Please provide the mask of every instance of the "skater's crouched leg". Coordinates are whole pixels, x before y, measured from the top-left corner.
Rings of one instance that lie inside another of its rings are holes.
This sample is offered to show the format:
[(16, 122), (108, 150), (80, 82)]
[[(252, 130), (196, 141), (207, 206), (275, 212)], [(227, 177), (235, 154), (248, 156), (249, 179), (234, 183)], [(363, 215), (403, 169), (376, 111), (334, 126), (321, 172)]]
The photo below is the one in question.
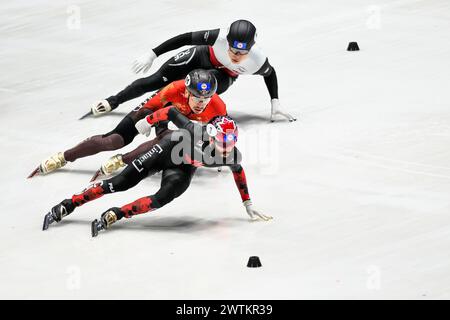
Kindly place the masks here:
[(143, 169), (140, 171), (136, 170), (133, 166), (128, 166), (118, 175), (109, 179), (100, 182), (94, 183), (89, 186), (79, 194), (73, 195), (72, 200), (73, 204), (77, 207), (82, 205), (87, 202), (94, 200), (106, 194), (128, 190), (136, 185), (143, 179), (147, 176), (148, 170)]
[(148, 175), (148, 170), (145, 168), (141, 168), (139, 172), (134, 166), (130, 165), (125, 168), (120, 174), (104, 181), (104, 183), (107, 188), (109, 192), (107, 193), (119, 192), (127, 190), (135, 186)]
[(116, 136), (120, 136), (122, 140), (122, 147), (132, 142), (138, 133), (137, 129), (135, 127), (135, 122), (132, 117), (133, 116), (129, 114), (121, 120), (121, 121), (113, 130), (106, 134), (102, 136), (104, 138), (113, 137), (112, 139), (117, 140)]
[(126, 217), (130, 218), (135, 215), (144, 213), (155, 210), (165, 205), (185, 192), (189, 186), (194, 172), (195, 172), (195, 168), (184, 166), (177, 168), (173, 168), (164, 170), (160, 189), (153, 195), (141, 198), (120, 208), (121, 213)]
[(106, 99), (114, 109), (119, 105), (129, 100), (139, 97), (148, 92), (156, 90), (161, 88), (170, 81), (167, 80), (167, 75), (165, 76), (161, 73), (161, 69), (159, 71), (147, 77), (138, 79), (133, 82), (123, 90), (116, 95), (115, 96), (111, 96)]
[(80, 158), (92, 155), (105, 151), (110, 151), (119, 149), (132, 142), (134, 138), (138, 133), (135, 127), (135, 122), (133, 118), (134, 113), (132, 112), (125, 117), (124, 117), (114, 129), (106, 134), (93, 136), (85, 140), (73, 148), (65, 151), (64, 156), (65, 160), (72, 162), (79, 158)]
[(162, 176), (161, 187), (158, 191), (154, 196), (156, 200), (160, 203), (161, 207), (165, 205), (185, 192), (189, 186), (193, 175), (195, 171), (195, 167), (188, 166), (183, 165), (177, 168), (173, 168), (164, 170)]
[(73, 148), (69, 149), (64, 152), (64, 157), (66, 161), (73, 162), (77, 159), (85, 157), (99, 153), (99, 152), (116, 150), (121, 148), (125, 145), (124, 142), (124, 138), (119, 134), (112, 132), (105, 135), (96, 135), (86, 139), (77, 145)]
[(150, 151), (156, 144), (161, 143), (161, 140), (168, 134), (173, 131), (168, 129), (163, 132), (153, 139), (145, 142), (140, 145), (135, 149), (129, 152), (122, 155), (122, 161), (126, 164), (131, 164), (133, 160), (146, 153)]

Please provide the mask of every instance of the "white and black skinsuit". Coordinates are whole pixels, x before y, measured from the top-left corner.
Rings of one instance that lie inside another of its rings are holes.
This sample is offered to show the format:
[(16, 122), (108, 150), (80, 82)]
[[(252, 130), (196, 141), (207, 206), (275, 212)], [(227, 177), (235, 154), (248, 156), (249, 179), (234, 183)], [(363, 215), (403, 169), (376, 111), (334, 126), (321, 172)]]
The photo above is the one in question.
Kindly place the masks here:
[(164, 63), (158, 71), (148, 77), (142, 78), (135, 81), (117, 94), (106, 99), (114, 110), (122, 103), (140, 96), (147, 92), (157, 90), (173, 81), (183, 79), (191, 71), (195, 69), (213, 69), (214, 74), (218, 82), (218, 88), (217, 93), (220, 94), (226, 91), (239, 75), (259, 75), (263, 76), (271, 99), (278, 99), (278, 83), (275, 70), (270, 64), (268, 59), (261, 49), (256, 44), (252, 46), (246, 58), (238, 64), (234, 64), (228, 56), (229, 45), (226, 37), (227, 33), (227, 29), (215, 29), (185, 33), (170, 39), (153, 49), (154, 53), (158, 56), (186, 45), (193, 45), (195, 46), (180, 52)]

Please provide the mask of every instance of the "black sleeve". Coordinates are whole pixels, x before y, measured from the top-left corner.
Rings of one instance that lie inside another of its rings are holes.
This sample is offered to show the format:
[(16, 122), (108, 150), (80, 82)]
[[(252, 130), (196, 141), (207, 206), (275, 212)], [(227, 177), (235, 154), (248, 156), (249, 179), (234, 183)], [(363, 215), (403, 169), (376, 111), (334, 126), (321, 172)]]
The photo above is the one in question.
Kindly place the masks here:
[(262, 75), (264, 78), (265, 83), (270, 95), (271, 99), (278, 99), (278, 85), (277, 78), (275, 70), (270, 64), (267, 58), (265, 62), (263, 65), (258, 71), (253, 74), (258, 75)]
[(264, 77), (264, 79), (265, 83), (270, 95), (271, 99), (278, 99), (278, 85), (276, 73), (274, 69), (273, 69), (272, 73), (268, 76)]
[(192, 32), (192, 45), (213, 45), (217, 39), (219, 35), (220, 29), (214, 29), (212, 30), (206, 30), (202, 31)]
[[(173, 122), (179, 129), (183, 129), (188, 130), (191, 135), (194, 135), (194, 132), (202, 132), (202, 125), (197, 124), (191, 121), (179, 111), (176, 107), (173, 107), (169, 109), (168, 114), (168, 120)], [(201, 131), (196, 131), (199, 130)]]
[(268, 59), (267, 57), (264, 63), (259, 70), (254, 73), (256, 75), (261, 75), (265, 77), (269, 76), (274, 70), (274, 69), (270, 64)]
[(174, 37), (164, 42), (160, 45), (153, 49), (153, 50), (157, 56), (179, 48), (186, 45), (212, 45), (216, 40), (219, 34), (220, 29), (213, 29), (215, 30), (210, 30), (191, 32), (185, 33)]

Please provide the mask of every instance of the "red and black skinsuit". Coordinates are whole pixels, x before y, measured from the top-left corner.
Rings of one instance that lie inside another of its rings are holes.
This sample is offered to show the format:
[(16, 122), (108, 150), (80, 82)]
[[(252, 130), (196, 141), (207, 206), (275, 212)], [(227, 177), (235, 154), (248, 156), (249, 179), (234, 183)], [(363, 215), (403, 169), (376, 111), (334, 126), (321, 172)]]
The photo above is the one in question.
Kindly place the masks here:
[[(93, 136), (83, 141), (72, 148), (65, 151), (64, 156), (66, 161), (72, 162), (80, 158), (96, 154), (105, 151), (117, 150), (131, 143), (138, 134), (138, 132), (135, 127), (136, 122), (155, 111), (170, 105), (177, 107), (180, 111), (190, 119), (206, 123), (216, 115), (227, 115), (226, 106), (222, 99), (215, 93), (211, 100), (200, 114), (194, 114), (189, 106), (188, 98), (185, 93), (186, 89), (185, 82), (182, 80), (171, 82), (157, 93), (126, 115), (114, 129), (106, 134)], [(162, 132), (167, 126), (162, 124), (155, 129), (157, 133)]]
[(208, 167), (229, 166), (243, 201), (250, 199), (244, 170), (240, 164), (241, 154), (236, 147), (225, 159), (215, 151), (214, 145), (210, 145), (205, 127), (190, 120), (174, 107), (167, 107), (152, 114), (159, 121), (170, 120), (180, 129), (174, 131), (168, 130), (158, 137), (157, 143), (153, 144), (152, 148), (135, 159), (121, 173), (114, 177), (92, 185), (82, 192), (65, 201), (70, 201), (75, 208), (87, 202), (98, 198), (106, 194), (123, 191), (133, 187), (146, 177), (152, 175), (157, 172), (162, 171), (161, 187), (155, 194), (141, 198), (119, 208), (112, 208), (116, 213), (118, 219), (144, 213), (162, 207), (186, 191), (198, 167)]

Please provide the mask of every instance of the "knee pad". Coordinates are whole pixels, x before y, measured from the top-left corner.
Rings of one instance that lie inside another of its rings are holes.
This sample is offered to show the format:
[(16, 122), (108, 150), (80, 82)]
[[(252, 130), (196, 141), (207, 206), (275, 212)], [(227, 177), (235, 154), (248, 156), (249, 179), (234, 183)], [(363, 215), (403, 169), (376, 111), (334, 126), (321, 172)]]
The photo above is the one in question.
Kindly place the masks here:
[[(120, 135), (123, 140), (124, 145), (127, 145), (133, 141), (135, 137), (138, 133), (137, 129), (135, 128), (135, 124), (133, 120), (130, 116), (126, 116), (116, 127), (116, 128), (111, 131), (103, 136), (103, 138), (106, 138), (116, 134)], [(113, 140), (117, 138), (112, 138)]]

